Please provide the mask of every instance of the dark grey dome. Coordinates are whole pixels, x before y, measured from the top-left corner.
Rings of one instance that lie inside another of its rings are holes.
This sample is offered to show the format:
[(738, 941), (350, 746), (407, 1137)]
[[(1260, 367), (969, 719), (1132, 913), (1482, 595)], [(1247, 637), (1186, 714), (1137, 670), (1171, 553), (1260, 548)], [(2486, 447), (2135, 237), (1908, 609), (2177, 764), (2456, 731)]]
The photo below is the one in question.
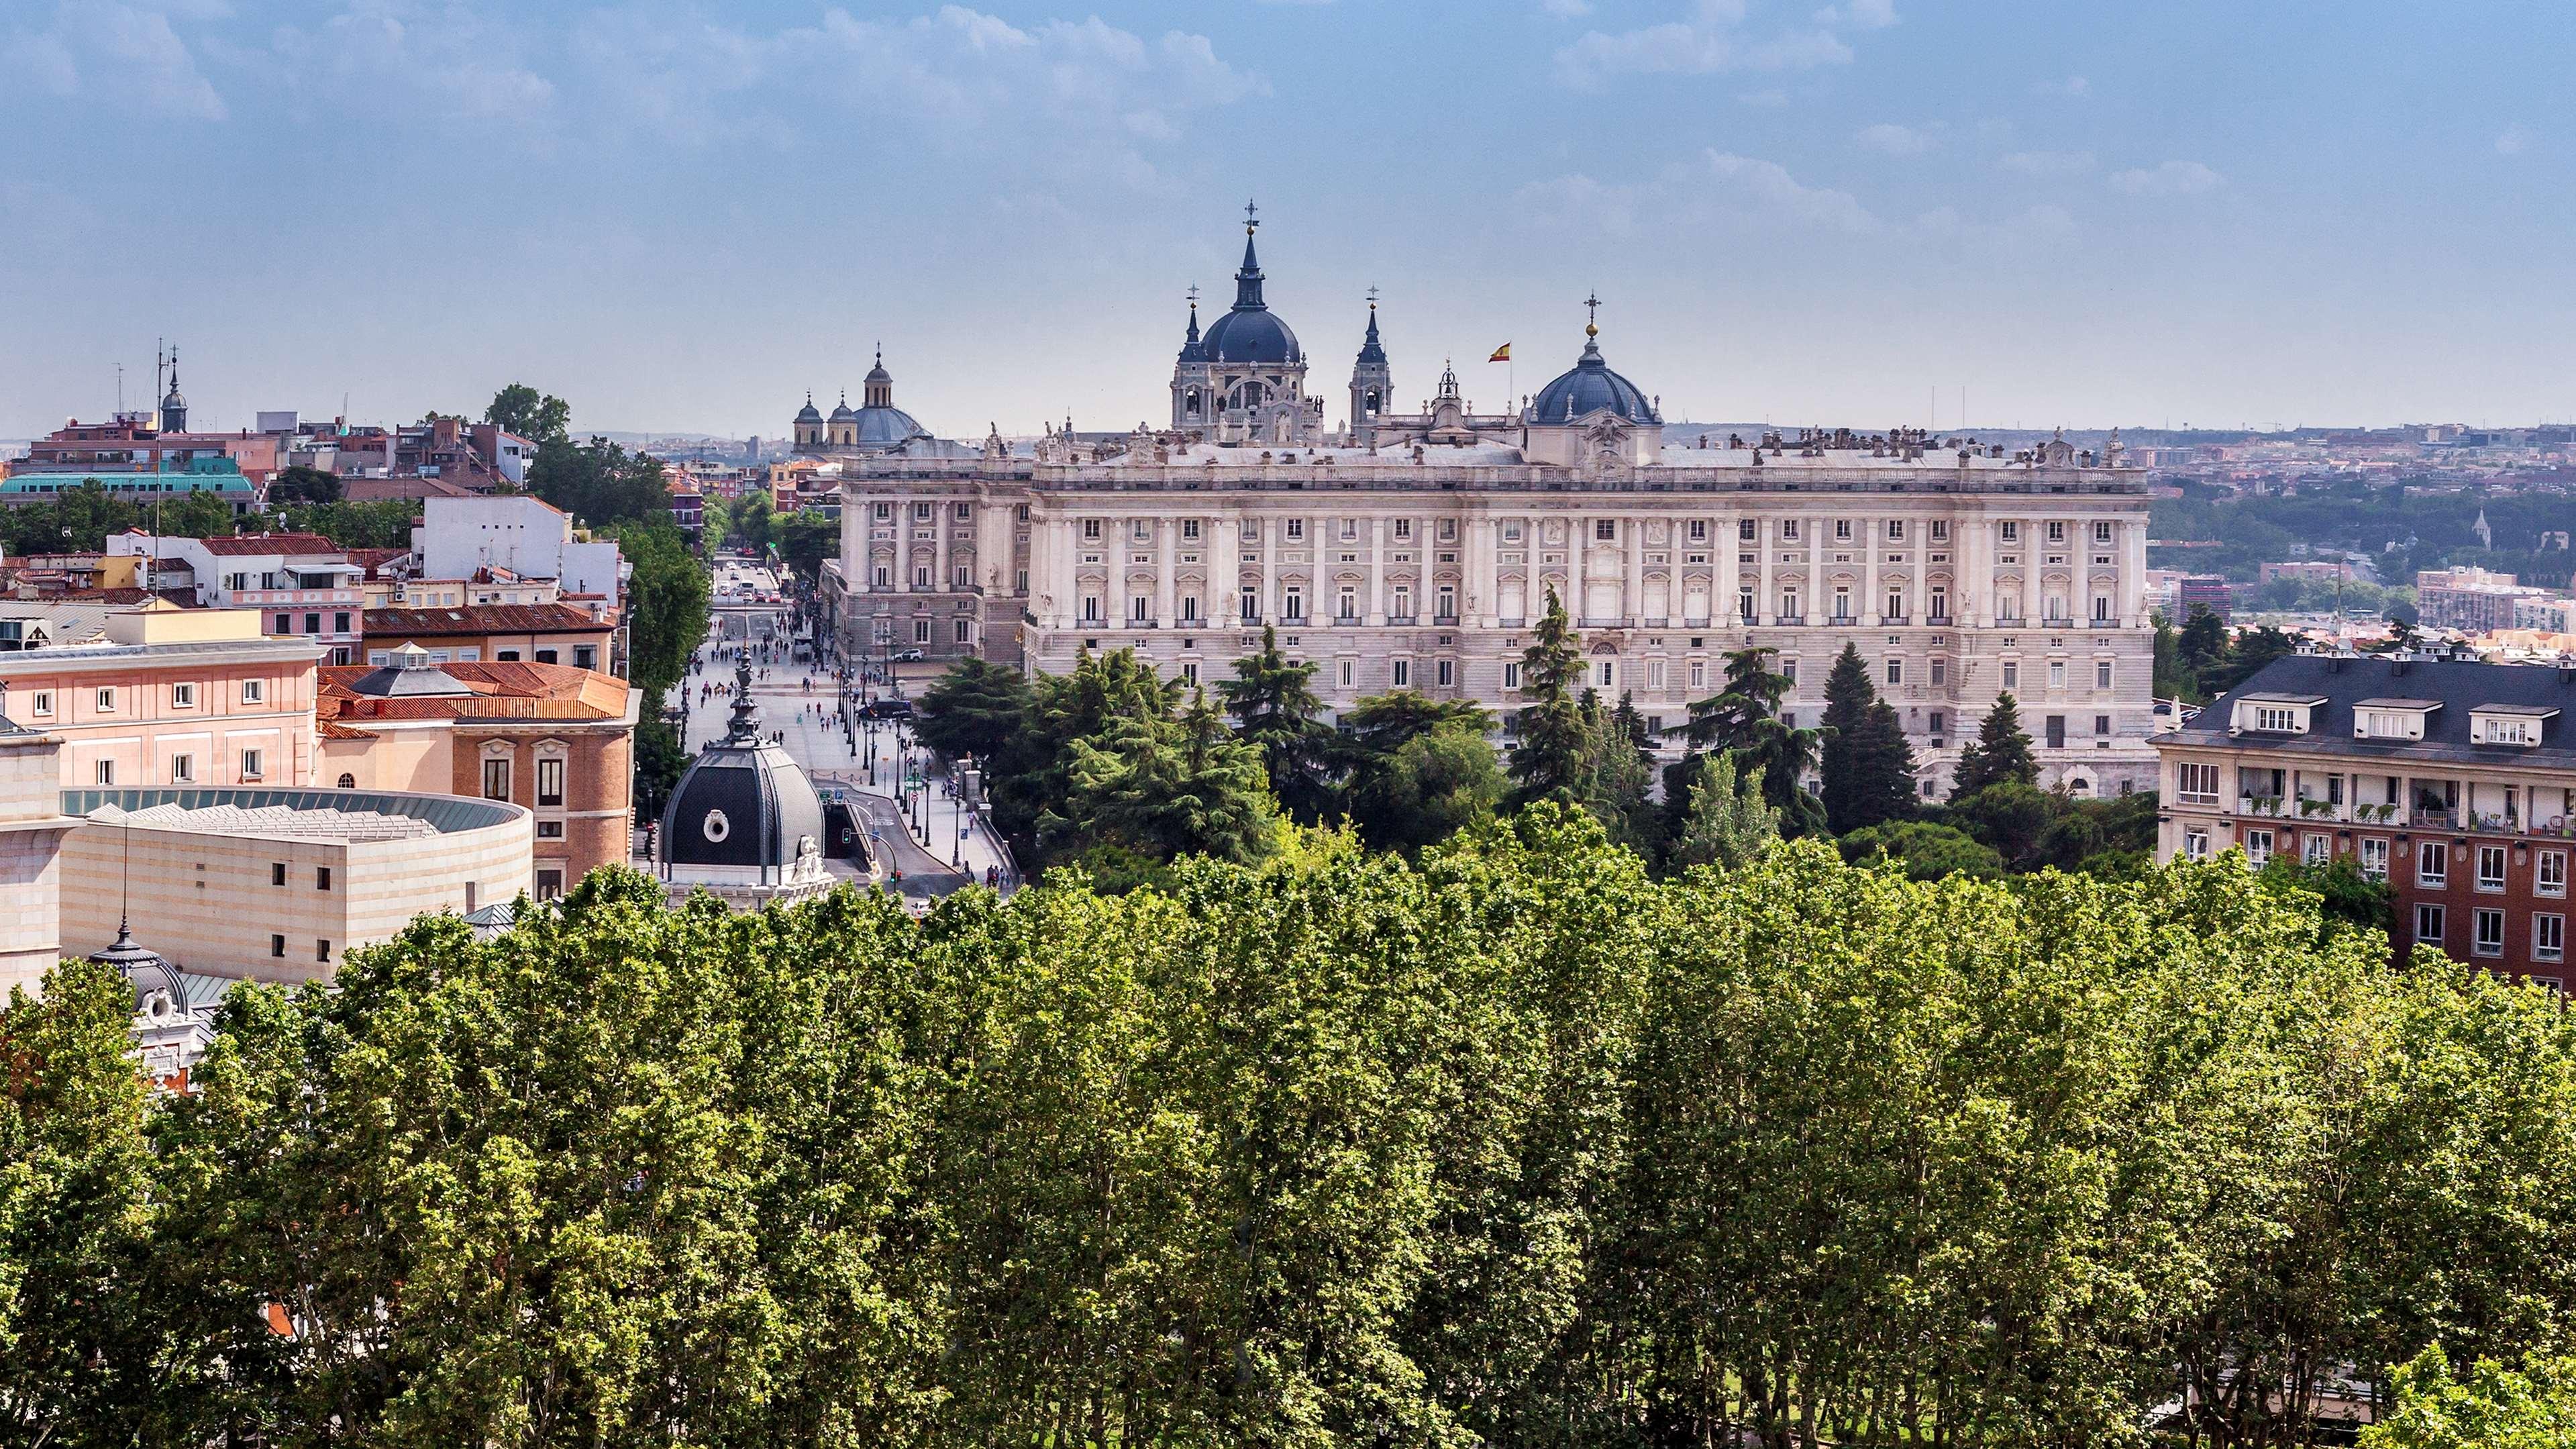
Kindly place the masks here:
[(1221, 364), (1258, 365), (1285, 365), (1302, 361), (1302, 350), (1292, 330), (1269, 310), (1237, 308), (1219, 317), (1205, 332), (1202, 346), (1209, 361)]
[(926, 430), (909, 414), (891, 406), (859, 408), (851, 412), (850, 419), (856, 423), (856, 441), (861, 444), (898, 444), (915, 437), (927, 436)]
[(853, 413), (846, 401), (845, 395), (830, 415), (829, 421), (836, 423), (848, 422), (852, 417)]
[(1237, 273), (1238, 293), (1234, 307), (1208, 327), (1200, 344), (1205, 360), (1219, 364), (1257, 365), (1286, 365), (1303, 361), (1302, 351), (1293, 331), (1267, 308), (1263, 293), (1263, 276), (1249, 231), (1243, 261)]
[(738, 666), (736, 698), (729, 735), (707, 747), (683, 775), (663, 813), (660, 834), (662, 861), (674, 867), (719, 867), (785, 871), (809, 848), (819, 851), (825, 839), (822, 804), (808, 776), (784, 749), (767, 741), (750, 698), (747, 654)]
[(1559, 424), (1607, 409), (1630, 422), (1649, 425), (1659, 421), (1646, 395), (1626, 378), (1608, 368), (1594, 338), (1588, 338), (1582, 355), (1575, 368), (1555, 379), (1539, 392), (1532, 406), (1532, 421), (1537, 424)]
[(115, 942), (86, 958), (91, 962), (110, 966), (122, 973), (133, 992), (136, 1015), (157, 1017), (185, 1009), (186, 997), (177, 973), (161, 955), (134, 941), (123, 919)]
[(814, 405), (810, 393), (805, 404), (793, 420), (797, 423), (819, 423), (823, 421), (823, 416)]

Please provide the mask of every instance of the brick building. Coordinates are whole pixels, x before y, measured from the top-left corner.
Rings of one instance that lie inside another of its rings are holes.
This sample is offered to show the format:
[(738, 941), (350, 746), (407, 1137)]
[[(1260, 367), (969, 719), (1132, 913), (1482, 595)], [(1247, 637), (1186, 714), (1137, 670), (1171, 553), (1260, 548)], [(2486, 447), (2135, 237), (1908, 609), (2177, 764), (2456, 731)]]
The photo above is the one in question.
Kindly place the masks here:
[(2567, 711), (2576, 708), (2576, 669), (2295, 655), (2272, 663), (2185, 726), (2155, 740), (2162, 762), (2159, 859), (2205, 859), (2235, 845), (2257, 866), (2282, 851), (2315, 865), (2346, 857), (2396, 892), (2396, 948), (2431, 944), (2466, 962), (2558, 987), (2565, 983), (2569, 869), (2576, 852), (2576, 745)]
[(596, 866), (629, 860), (632, 823), (632, 747), (641, 695), (613, 676), (564, 665), (495, 661), (435, 663), (419, 646), (409, 646), (382, 668), (338, 667), (320, 670), (316, 780), (343, 788), (461, 795), (522, 805), (535, 815), (532, 889), (540, 900), (559, 895)]

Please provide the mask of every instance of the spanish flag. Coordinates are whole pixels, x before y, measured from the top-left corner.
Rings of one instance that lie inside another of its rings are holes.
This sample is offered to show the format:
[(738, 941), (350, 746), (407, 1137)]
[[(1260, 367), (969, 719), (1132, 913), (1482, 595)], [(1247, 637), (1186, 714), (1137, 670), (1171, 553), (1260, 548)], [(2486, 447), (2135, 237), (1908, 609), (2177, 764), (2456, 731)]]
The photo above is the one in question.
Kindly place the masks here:
[(1511, 345), (1506, 343), (1494, 351), (1488, 359), (1489, 363), (1496, 362), (1509, 362), (1511, 358)]

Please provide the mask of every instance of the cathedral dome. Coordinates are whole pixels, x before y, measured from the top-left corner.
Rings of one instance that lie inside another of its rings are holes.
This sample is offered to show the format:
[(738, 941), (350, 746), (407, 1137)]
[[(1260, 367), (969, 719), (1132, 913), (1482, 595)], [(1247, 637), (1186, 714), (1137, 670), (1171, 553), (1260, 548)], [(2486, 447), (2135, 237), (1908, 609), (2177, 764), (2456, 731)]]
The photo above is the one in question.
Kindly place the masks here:
[(850, 421), (854, 415), (848, 405), (844, 396), (830, 415), (829, 421), (833, 423), (842, 423)]
[(1609, 369), (1599, 349), (1595, 329), (1587, 328), (1587, 342), (1577, 366), (1542, 388), (1531, 407), (1531, 422), (1538, 424), (1562, 424), (1606, 409), (1632, 423), (1647, 425), (1660, 422), (1646, 395), (1625, 377)]
[(1222, 316), (1206, 330), (1202, 346), (1209, 360), (1220, 364), (1283, 365), (1302, 361), (1302, 350), (1291, 328), (1265, 308), (1249, 310), (1238, 308)]
[(805, 405), (795, 416), (794, 421), (800, 424), (818, 424), (824, 421), (823, 416), (816, 408), (809, 393)]
[(850, 415), (856, 426), (856, 441), (860, 444), (897, 444), (916, 437), (928, 437), (928, 433), (910, 414), (892, 406), (858, 408)]
[[(767, 741), (751, 699), (748, 654), (737, 668), (737, 692), (730, 732), (699, 755), (679, 781), (662, 816), (660, 836), (662, 862), (682, 881), (703, 872), (756, 872), (763, 881), (784, 880), (809, 856), (818, 860), (824, 837), (823, 805), (808, 776), (783, 748)], [(718, 873), (705, 878), (720, 881), (731, 877)]]
[(1238, 296), (1233, 308), (1207, 328), (1201, 344), (1206, 360), (1221, 365), (1285, 366), (1303, 363), (1302, 350), (1293, 331), (1267, 308), (1263, 293), (1264, 275), (1260, 269), (1254, 244), (1248, 230), (1243, 262), (1237, 274)]

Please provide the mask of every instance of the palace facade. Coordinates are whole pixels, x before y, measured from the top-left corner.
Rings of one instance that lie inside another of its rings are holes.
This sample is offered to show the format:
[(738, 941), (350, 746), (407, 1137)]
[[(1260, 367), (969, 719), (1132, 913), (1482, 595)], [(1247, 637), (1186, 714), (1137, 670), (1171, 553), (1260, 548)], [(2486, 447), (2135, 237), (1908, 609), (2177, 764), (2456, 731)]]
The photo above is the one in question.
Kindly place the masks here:
[(1333, 709), (1395, 688), (1479, 701), (1507, 721), (1518, 699), (1520, 658), (1551, 594), (1576, 618), (1595, 687), (1667, 727), (1722, 687), (1725, 654), (1750, 646), (1772, 649), (1796, 682), (1785, 706), (1795, 722), (1814, 723), (1833, 658), (1854, 643), (1913, 738), (1924, 792), (1945, 794), (1950, 766), (2000, 693), (2014, 693), (2050, 785), (2090, 794), (2153, 788), (2153, 630), (2145, 590), (2147, 476), (2110, 445), (2100, 457), (2058, 441), (2018, 453), (1912, 430), (1667, 440), (1658, 402), (1607, 365), (1593, 324), (1574, 366), (1508, 414), (1473, 414), (1449, 372), (1418, 414), (1391, 412), (1391, 371), (1372, 302), (1344, 429), (1327, 433), (1295, 334), (1268, 309), (1249, 236), (1233, 309), (1201, 332), (1194, 303), (1173, 379), (1173, 426), (1113, 436), (1052, 431), (1034, 443), (863, 451), (816, 446), (843, 458), (843, 557), (826, 573), (845, 647), (855, 654), (918, 648), (933, 660), (975, 654), (1038, 671), (1067, 671), (1082, 651), (1131, 647), (1170, 675), (1212, 687), (1274, 625), (1286, 652), (1319, 666), (1313, 686)]

